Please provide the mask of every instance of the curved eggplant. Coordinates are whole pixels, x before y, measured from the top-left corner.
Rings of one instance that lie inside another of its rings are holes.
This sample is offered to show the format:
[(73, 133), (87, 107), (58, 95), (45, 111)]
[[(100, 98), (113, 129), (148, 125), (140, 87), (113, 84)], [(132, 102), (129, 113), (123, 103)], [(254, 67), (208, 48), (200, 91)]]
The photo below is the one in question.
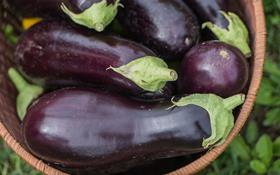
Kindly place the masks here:
[(125, 7), (119, 10), (118, 19), (119, 21), (124, 27), (135, 39), (143, 43), (153, 50), (164, 59), (168, 60), (181, 59), (188, 49), (189, 49), (198, 42), (200, 36), (198, 23), (195, 17), (190, 9), (180, 0), (122, 0), (121, 2)]
[(135, 96), (146, 98), (145, 94), (149, 92), (148, 98), (164, 97), (168, 97), (172, 96), (172, 92), (169, 88), (165, 86), (167, 81), (175, 81), (177, 78), (177, 73), (173, 70), (168, 68), (166, 63), (161, 59), (154, 57), (155, 55), (152, 51), (145, 47), (132, 41), (126, 40), (116, 36), (93, 33), (72, 26), (65, 22), (49, 21), (43, 21), (27, 31), (17, 45), (14, 58), (21, 71), (31, 80), (36, 83), (48, 88), (55, 88), (59, 87), (83, 85), (105, 88), (125, 94)]
[(245, 57), (238, 49), (227, 44), (219, 41), (209, 41), (200, 44), (192, 48), (186, 55), (182, 63), (178, 83), (178, 91), (181, 93), (213, 93), (223, 97), (228, 97), (235, 94), (242, 92), (246, 86), (248, 82), (249, 78), (249, 66)]
[(23, 122), (23, 133), (25, 141), (31, 152), (35, 155), (48, 162), (64, 168), (77, 169), (86, 169), (110, 171), (110, 173), (138, 165), (145, 161), (191, 154), (192, 153), (200, 152), (214, 145), (220, 144), (220, 141), (225, 139), (233, 126), (233, 120), (232, 109), (244, 102), (244, 95), (237, 95), (225, 100), (211, 94), (205, 95), (195, 95), (184, 97), (173, 103), (144, 103), (133, 101), (121, 96), (103, 91), (99, 91), (91, 89), (85, 89), (69, 88), (52, 92), (41, 97), (30, 107)]
[(23, 16), (30, 17), (57, 17), (58, 15), (63, 16), (67, 15), (69, 17), (76, 23), (96, 30), (100, 32), (104, 30), (106, 26), (108, 26), (113, 20), (116, 17), (118, 8), (120, 5), (120, 0), (14, 0), (10, 2), (17, 10), (21, 11)]
[(246, 26), (240, 17), (241, 16), (244, 20), (244, 13), (241, 9), (241, 5), (239, 0), (184, 0), (186, 4), (190, 6), (199, 17), (201, 23), (204, 23), (202, 28), (207, 28), (211, 30), (218, 39), (229, 44), (234, 46), (238, 48), (242, 51), (245, 56), (250, 57), (252, 53), (251, 54), (251, 49), (249, 45), (249, 34), (248, 30)]

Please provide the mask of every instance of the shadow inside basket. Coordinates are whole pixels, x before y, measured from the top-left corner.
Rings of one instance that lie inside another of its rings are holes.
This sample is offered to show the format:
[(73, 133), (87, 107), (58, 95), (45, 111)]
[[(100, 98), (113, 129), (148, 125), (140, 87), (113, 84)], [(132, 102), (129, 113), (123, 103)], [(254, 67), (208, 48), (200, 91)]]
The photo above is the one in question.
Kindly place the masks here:
[[(21, 123), (16, 114), (15, 103), (17, 94), (16, 90), (12, 84), (9, 80), (7, 76), (7, 72), (9, 68), (13, 66), (12, 58), (14, 46), (7, 41), (4, 36), (2, 30), (0, 33), (0, 81), (1, 85), (0, 92), (0, 108), (1, 106), (0, 115), (0, 119), (2, 123), (11, 135), (13, 137), (17, 140), (23, 148), (26, 148), (23, 139), (21, 132)], [(204, 154), (205, 153), (200, 153), (200, 154), (183, 157), (169, 159), (165, 159), (146, 163), (146, 164), (139, 167), (133, 169), (125, 174), (135, 174), (133, 175), (141, 174), (150, 175), (162, 174), (167, 173), (182, 167), (187, 164)], [(5, 25), (9, 24), (13, 26), (17, 33), (20, 34), (22, 30), (20, 20), (10, 9), (5, 0), (0, 3), (0, 28), (3, 29)], [(251, 33), (252, 42), (253, 44), (254, 32)], [(249, 20), (251, 18), (250, 14), (245, 14)], [(90, 169), (88, 173), (85, 169), (84, 174), (91, 174)], [(73, 171), (69, 170), (68, 172), (73, 173), (80, 173)], [(251, 65), (253, 65), (253, 58), (251, 61)], [(251, 22), (246, 24), (253, 25)], [(248, 27), (252, 29), (252, 25)], [(238, 114), (238, 111), (235, 113)]]
[[(0, 119), (1, 121), (9, 132), (21, 145), (25, 147), (21, 134), (20, 129), (20, 121), (16, 114), (16, 105), (15, 107), (16, 97), (17, 93), (15, 88), (9, 80), (8, 77), (7, 72), (10, 67), (13, 66), (12, 60), (13, 54), (13, 50), (14, 46), (12, 44), (8, 43), (1, 29), (0, 36), (0, 81), (1, 85), (0, 92), (0, 104), (1, 108), (0, 113)], [(9, 20), (9, 24), (15, 26), (19, 27), (19, 23), (17, 22), (17, 18), (13, 17), (10, 12), (6, 10), (7, 5), (4, 0), (0, 5), (0, 27), (2, 30)]]

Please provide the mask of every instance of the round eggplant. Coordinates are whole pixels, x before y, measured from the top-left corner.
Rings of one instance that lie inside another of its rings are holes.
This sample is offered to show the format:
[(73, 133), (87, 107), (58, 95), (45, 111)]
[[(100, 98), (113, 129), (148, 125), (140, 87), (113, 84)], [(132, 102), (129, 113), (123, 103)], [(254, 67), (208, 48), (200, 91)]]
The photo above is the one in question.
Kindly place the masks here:
[(194, 45), (198, 42), (200, 36), (198, 23), (196, 18), (190, 9), (180, 0), (122, 0), (121, 2), (125, 7), (119, 10), (118, 19), (119, 21), (124, 27), (134, 38), (134, 39), (143, 43), (153, 50), (164, 59), (168, 60), (181, 59), (186, 52)]
[(99, 32), (103, 31), (105, 27), (109, 25), (113, 20), (116, 17), (118, 8), (120, 5), (120, 0), (14, 0), (8, 3), (10, 3), (21, 12), (23, 16), (28, 17), (32, 16), (41, 17), (51, 17), (64, 16), (66, 15), (72, 19), (75, 23), (94, 29)]
[[(168, 68), (167, 64), (161, 59), (157, 58), (153, 52), (140, 44), (111, 35), (106, 35), (90, 32), (72, 26), (65, 22), (51, 21), (44, 21), (34, 26), (23, 35), (16, 48), (14, 59), (22, 73), (30, 80), (37, 84), (42, 85), (47, 88), (55, 88), (59, 87), (84, 85), (105, 88), (128, 95), (149, 98), (168, 97), (172, 96), (172, 90), (164, 85), (169, 81), (175, 81), (177, 78), (177, 73), (173, 70)], [(145, 96), (146, 92), (150, 94)]]
[(85, 89), (69, 88), (52, 92), (41, 97), (30, 107), (23, 122), (23, 135), (26, 143), (32, 153), (42, 159), (57, 166), (61, 166), (65, 169), (87, 169), (107, 171), (111, 172), (123, 171), (127, 168), (136, 166), (144, 162), (161, 158), (169, 158), (203, 151), (211, 146), (218, 144), (222, 140), (226, 138), (228, 133), (233, 126), (233, 120), (232, 109), (244, 102), (244, 95), (237, 95), (227, 99), (223, 99), (213, 95), (196, 95), (184, 97), (173, 103), (143, 103), (130, 100), (122, 96), (103, 91), (99, 91), (91, 89)]
[(214, 93), (220, 96), (224, 97), (228, 97), (235, 94), (240, 93), (244, 89), (248, 82), (249, 76), (249, 66), (244, 55), (236, 48), (229, 45), (225, 43), (218, 41), (211, 41), (202, 43), (192, 48), (186, 55), (181, 66), (178, 83), (178, 89), (180, 93), (185, 93), (189, 94), (194, 93)]

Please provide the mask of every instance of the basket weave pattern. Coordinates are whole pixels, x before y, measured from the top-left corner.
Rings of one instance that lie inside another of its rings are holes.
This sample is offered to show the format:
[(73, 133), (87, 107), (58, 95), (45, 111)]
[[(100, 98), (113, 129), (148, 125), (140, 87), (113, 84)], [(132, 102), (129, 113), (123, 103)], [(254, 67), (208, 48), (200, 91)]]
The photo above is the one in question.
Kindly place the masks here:
[[(187, 175), (194, 174), (205, 168), (219, 156), (224, 151), (234, 138), (240, 131), (248, 119), (256, 99), (256, 95), (260, 85), (263, 69), (265, 53), (265, 41), (266, 37), (265, 24), (265, 20), (263, 10), (262, 0), (241, 0), (246, 13), (248, 24), (251, 31), (252, 47), (254, 50), (254, 58), (252, 61), (252, 78), (246, 100), (237, 119), (235, 126), (230, 135), (224, 144), (210, 151), (206, 154), (188, 165), (169, 174), (171, 175)], [(15, 108), (16, 90), (8, 80), (7, 75), (7, 70), (13, 63), (11, 62), (13, 47), (6, 42), (2, 33), (0, 33), (0, 82), (1, 86), (0, 91), (0, 134), (7, 144), (22, 158), (36, 169), (48, 175), (67, 175), (67, 174), (49, 166), (29, 153), (26, 148), (23, 142), (20, 130), (20, 122), (17, 117)], [(9, 18), (9, 23), (15, 26), (18, 24), (15, 17), (13, 19), (13, 14), (6, 10), (5, 0), (0, 3), (0, 29)]]

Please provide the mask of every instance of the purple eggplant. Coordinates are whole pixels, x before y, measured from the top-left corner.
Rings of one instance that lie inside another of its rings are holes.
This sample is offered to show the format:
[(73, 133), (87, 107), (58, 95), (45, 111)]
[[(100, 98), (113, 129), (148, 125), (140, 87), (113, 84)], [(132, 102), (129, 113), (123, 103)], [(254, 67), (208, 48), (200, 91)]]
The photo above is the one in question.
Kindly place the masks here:
[(147, 98), (168, 97), (172, 96), (172, 90), (166, 86), (166, 82), (177, 80), (177, 73), (173, 70), (168, 68), (166, 63), (161, 59), (157, 58), (153, 52), (140, 44), (111, 35), (106, 35), (89, 32), (86, 30), (74, 27), (65, 22), (49, 21), (44, 21), (34, 26), (23, 35), (16, 48), (14, 59), (22, 73), (33, 82), (48, 88), (83, 85), (105, 88), (125, 94), (125, 95), (138, 96), (146, 98), (145, 94), (148, 93)]
[(201, 23), (204, 23), (202, 28), (208, 28), (214, 33), (216, 37), (220, 40), (236, 47), (240, 49), (247, 57), (251, 57), (251, 50), (249, 44), (249, 33), (247, 28), (243, 21), (240, 19), (240, 15), (244, 20), (244, 12), (242, 11), (242, 7), (239, 0), (184, 0), (186, 4), (190, 6), (198, 16)]
[(121, 2), (125, 7), (119, 10), (118, 19), (119, 21), (124, 27), (133, 37), (134, 39), (143, 43), (153, 50), (159, 55), (167, 60), (181, 59), (188, 49), (189, 49), (198, 42), (200, 36), (198, 23), (196, 18), (190, 9), (180, 0), (122, 0)]
[(199, 18), (200, 22), (203, 23), (207, 21), (210, 21), (219, 26), (226, 29), (229, 25), (229, 21), (219, 12), (222, 11), (226, 11), (226, 12), (230, 11), (235, 13), (239, 15), (240, 16), (244, 17), (244, 14), (242, 10), (242, 7), (239, 0), (206, 0), (208, 1), (202, 0), (184, 0), (189, 7), (194, 11)]
[(120, 5), (120, 0), (13, 0), (10, 2), (17, 10), (21, 11), (22, 15), (27, 17), (31, 16), (42, 17), (51, 17), (64, 16), (66, 15), (72, 19), (75, 23), (94, 29), (99, 32), (104, 30), (104, 28), (110, 24), (116, 16), (118, 8)]
[(248, 82), (249, 76), (249, 66), (244, 55), (236, 48), (229, 45), (225, 43), (218, 41), (211, 41), (202, 43), (192, 48), (186, 55), (181, 66), (178, 83), (178, 88), (180, 93), (214, 93), (220, 96), (224, 97), (228, 97), (235, 94), (240, 93), (246, 86)]
[(172, 103), (144, 103), (131, 100), (122, 96), (103, 91), (99, 91), (91, 89), (67, 88), (50, 93), (43, 96), (33, 103), (30, 107), (23, 122), (23, 136), (28, 147), (33, 154), (45, 161), (67, 169), (68, 168), (72, 170), (78, 169), (82, 170), (103, 171), (111, 173), (120, 171), (124, 171), (128, 168), (141, 164), (146, 161), (154, 160), (162, 158), (168, 158), (200, 152), (211, 146), (219, 144), (221, 140), (224, 140), (233, 126), (233, 120), (232, 109), (244, 102), (244, 95), (237, 95), (227, 99), (223, 99), (217, 96), (209, 94), (200, 95), (198, 94), (181, 98), (177, 101)]

